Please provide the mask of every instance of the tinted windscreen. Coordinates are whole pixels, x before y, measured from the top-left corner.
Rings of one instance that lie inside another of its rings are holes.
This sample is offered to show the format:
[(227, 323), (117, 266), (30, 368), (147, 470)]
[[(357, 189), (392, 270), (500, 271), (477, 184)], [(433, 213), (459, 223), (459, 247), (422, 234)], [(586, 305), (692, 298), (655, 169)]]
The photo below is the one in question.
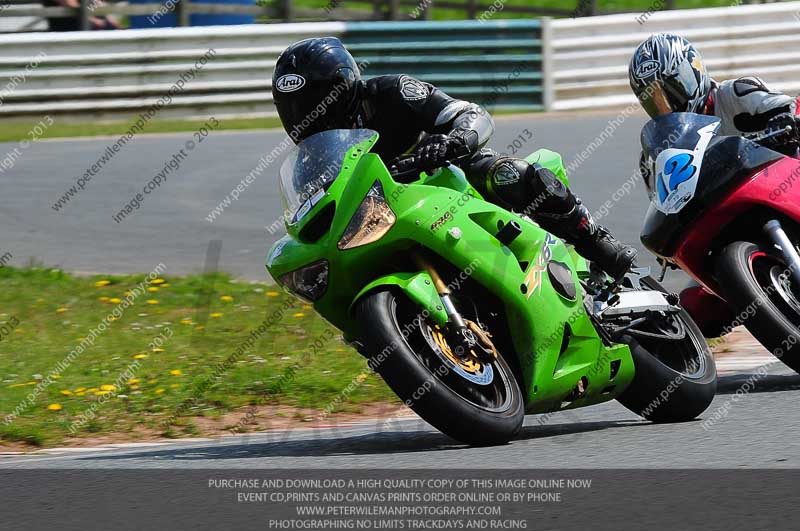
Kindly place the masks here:
[(672, 113), (653, 119), (645, 125), (641, 134), (641, 141), (645, 162), (650, 167), (648, 187), (653, 191), (653, 204), (660, 210), (666, 213), (678, 212), (694, 195), (708, 145), (716, 134), (720, 122), (719, 118), (689, 113)]
[(367, 129), (339, 129), (326, 131), (310, 136), (294, 147), (282, 165), (280, 171), (280, 189), (284, 210), (290, 223), (295, 222), (299, 216), (297, 211), (318, 193), (327, 189), (340, 173), (344, 158), (350, 148), (371, 138), (378, 133)]

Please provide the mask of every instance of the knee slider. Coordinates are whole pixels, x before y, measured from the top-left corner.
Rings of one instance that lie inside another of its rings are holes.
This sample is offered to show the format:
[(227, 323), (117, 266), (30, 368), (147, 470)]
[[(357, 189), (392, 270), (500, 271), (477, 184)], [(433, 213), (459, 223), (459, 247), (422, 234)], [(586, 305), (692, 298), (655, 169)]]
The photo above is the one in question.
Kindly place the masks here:
[(531, 181), (531, 186), (536, 193), (563, 200), (570, 196), (570, 194), (567, 188), (554, 172), (538, 164), (530, 165), (533, 170), (530, 175)]

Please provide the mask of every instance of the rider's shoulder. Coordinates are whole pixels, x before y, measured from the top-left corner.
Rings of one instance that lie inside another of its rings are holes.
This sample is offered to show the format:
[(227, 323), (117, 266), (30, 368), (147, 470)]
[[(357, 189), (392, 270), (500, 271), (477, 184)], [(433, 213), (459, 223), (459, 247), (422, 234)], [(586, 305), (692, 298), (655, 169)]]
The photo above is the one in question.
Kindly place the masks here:
[(432, 87), (428, 84), (406, 74), (391, 74), (373, 77), (366, 82), (368, 95), (379, 98), (385, 98), (398, 103), (404, 103), (413, 107), (421, 103), (424, 104), (428, 99), (432, 92)]
[(719, 83), (718, 92), (724, 96), (741, 98), (757, 92), (769, 93), (770, 90), (761, 78), (754, 76), (745, 76), (737, 78), (726, 80)]

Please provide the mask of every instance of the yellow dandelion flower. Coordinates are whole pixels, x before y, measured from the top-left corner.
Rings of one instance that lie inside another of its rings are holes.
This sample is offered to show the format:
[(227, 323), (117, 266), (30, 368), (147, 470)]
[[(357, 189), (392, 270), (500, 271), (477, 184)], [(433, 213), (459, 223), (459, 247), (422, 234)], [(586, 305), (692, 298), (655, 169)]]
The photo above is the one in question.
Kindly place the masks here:
[(280, 292), (276, 291), (267, 291), (266, 294), (266, 296), (271, 297), (278, 297), (280, 294)]
[(61, 375), (56, 374), (52, 374), (49, 376), (53, 379), (60, 379), (61, 377)]
[(51, 411), (58, 411), (62, 409), (62, 407), (61, 405), (57, 403), (54, 403), (47, 406), (47, 409)]
[(126, 296), (132, 296), (134, 295), (132, 291), (129, 290), (122, 293)]
[(220, 301), (221, 300), (225, 302), (231, 302), (235, 299), (232, 296), (228, 295), (224, 295), (220, 297)]
[(151, 286), (147, 288), (148, 293), (149, 292), (155, 292), (159, 291), (159, 288), (154, 286)]
[(69, 396), (73, 394), (72, 391), (68, 390), (61, 390), (60, 393), (65, 396)]
[(108, 280), (100, 280), (96, 282), (95, 281), (95, 286), (98, 287), (103, 287), (109, 285), (111, 282)]
[(149, 384), (154, 384), (158, 382), (158, 379), (151, 379), (146, 382)]
[(102, 396), (109, 392), (109, 391), (98, 390), (93, 393), (97, 396)]
[(305, 315), (306, 314), (302, 312), (298, 312), (294, 314), (293, 313), (293, 317), (298, 318), (304, 317)]
[(213, 312), (215, 313), (211, 313), (210, 316), (212, 318), (219, 318), (223, 316), (224, 314), (220, 312)]
[(182, 324), (187, 325), (192, 325), (193, 323), (192, 319), (188, 318), (187, 319), (183, 319), (179, 322)]
[(363, 373), (362, 373), (358, 375), (356, 379), (360, 382), (363, 382), (368, 376), (367, 374)]
[(62, 313), (67, 311), (67, 308), (63, 307), (59, 307), (56, 311), (58, 313)]
[(20, 383), (12, 384), (7, 387), (12, 388), (14, 388), (29, 385), (34, 384), (35, 386), (36, 382), (29, 382), (27, 383)]
[(302, 308), (307, 309), (311, 309), (314, 307), (311, 305), (306, 304), (302, 306), (304, 307)]
[(136, 378), (132, 378), (127, 381), (128, 384), (134, 384), (139, 383), (140, 379)]
[(148, 355), (146, 354), (138, 354), (134, 356), (134, 359), (144, 359), (148, 357)]
[(104, 296), (101, 297), (100, 296), (98, 300), (102, 302), (107, 302), (111, 299), (108, 298), (110, 297)]
[(139, 386), (137, 385), (131, 385), (130, 388), (132, 390), (138, 390), (139, 388)]
[(151, 305), (155, 305), (159, 304), (159, 301), (155, 299), (148, 299), (146, 302), (146, 303)]
[(80, 393), (86, 391), (86, 389), (85, 387), (81, 387), (76, 389), (75, 388), (75, 393)]
[(170, 388), (175, 389), (181, 386), (178, 384), (170, 384)]
[(85, 392), (79, 392), (74, 394), (76, 395), (74, 396), (81, 397), (85, 395)]
[(165, 283), (160, 285), (161, 288), (166, 288), (170, 286), (169, 283)]
[(156, 285), (165, 283), (165, 280), (161, 278), (155, 278), (151, 283)]
[(157, 347), (153, 347), (152, 350), (152, 352), (157, 353), (166, 351), (162, 348)]
[(159, 388), (155, 390), (156, 395), (157, 394), (161, 394), (166, 390), (163, 388)]
[(206, 328), (202, 325), (198, 325), (195, 329), (195, 330), (200, 331), (204, 330)]
[(121, 302), (121, 299), (116, 297), (112, 298), (110, 298), (108, 302), (112, 303), (117, 304)]
[(118, 320), (118, 318), (112, 315), (113, 316), (108, 316), (108, 320), (110, 321), (114, 321)]
[(170, 370), (170, 375), (174, 376), (178, 376), (182, 375), (182, 371), (179, 369), (173, 369), (175, 370)]
[(114, 391), (117, 389), (116, 386), (108, 384), (103, 384), (105, 385), (101, 385), (100, 389), (103, 391)]
[(92, 388), (86, 389), (86, 393), (87, 392), (93, 393), (99, 390), (98, 388), (94, 387)]

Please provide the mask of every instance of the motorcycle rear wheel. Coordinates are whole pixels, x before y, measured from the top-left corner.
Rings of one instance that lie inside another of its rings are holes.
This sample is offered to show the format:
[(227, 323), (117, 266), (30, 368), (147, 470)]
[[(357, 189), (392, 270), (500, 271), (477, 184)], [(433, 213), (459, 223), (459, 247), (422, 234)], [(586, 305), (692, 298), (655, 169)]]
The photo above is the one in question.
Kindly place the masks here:
[[(686, 311), (682, 310), (674, 315), (663, 315), (663, 321), (648, 323), (654, 333), (664, 329), (685, 333), (684, 338), (671, 340), (624, 335), (619, 339), (630, 346), (635, 368), (634, 381), (616, 400), (633, 412), (651, 421), (660, 423), (683, 422), (693, 420), (706, 410), (713, 400), (717, 390), (717, 376), (714, 358), (702, 333)], [(642, 284), (649, 289), (666, 292), (658, 282), (650, 277), (642, 278)]]

